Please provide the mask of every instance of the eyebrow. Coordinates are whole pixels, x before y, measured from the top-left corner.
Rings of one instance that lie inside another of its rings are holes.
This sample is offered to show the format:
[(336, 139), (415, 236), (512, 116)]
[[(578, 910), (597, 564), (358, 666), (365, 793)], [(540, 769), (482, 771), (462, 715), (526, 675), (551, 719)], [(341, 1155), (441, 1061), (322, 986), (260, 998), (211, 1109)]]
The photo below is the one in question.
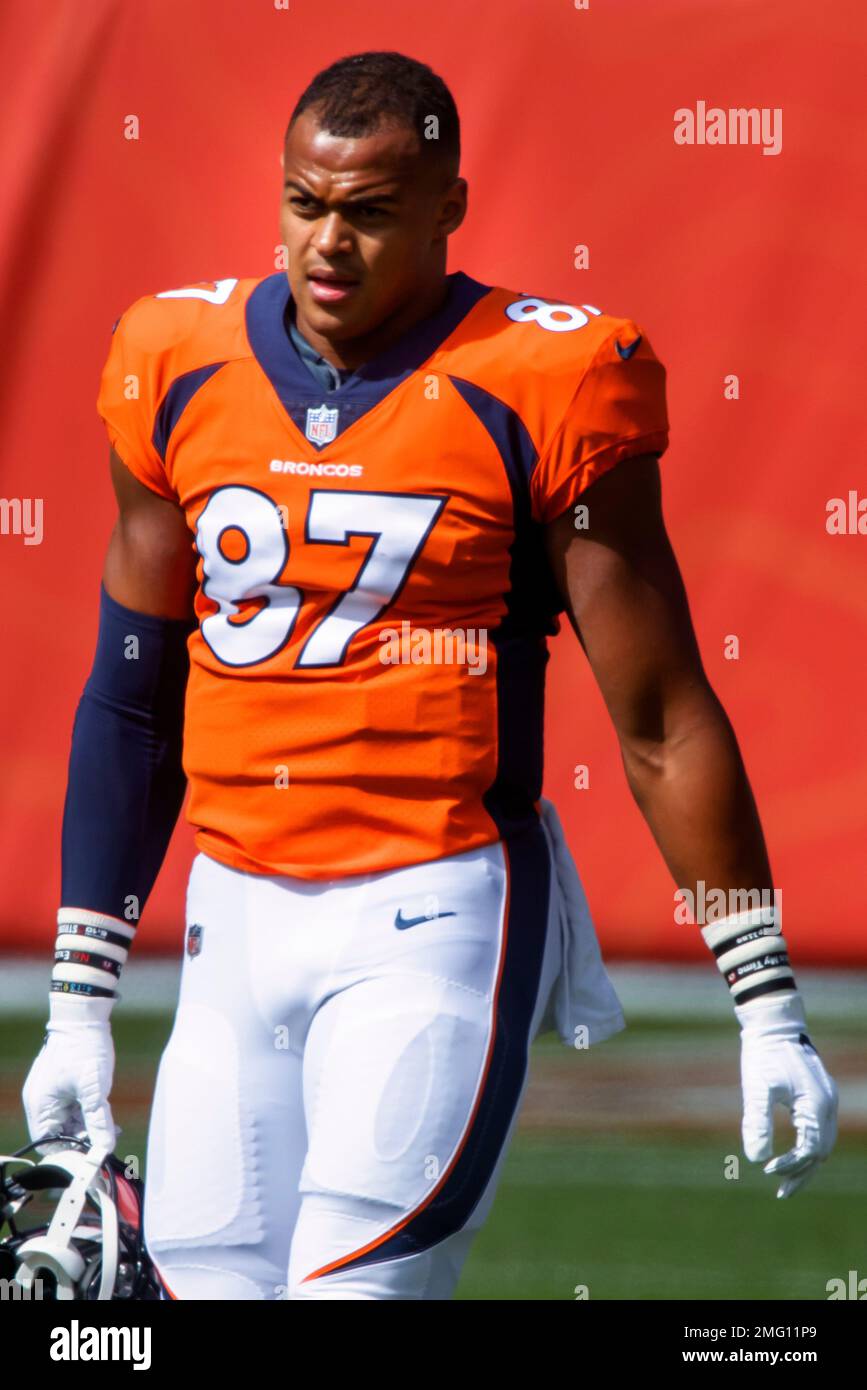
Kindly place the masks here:
[[(399, 200), (395, 194), (385, 193), (360, 193), (354, 196), (349, 196), (341, 201), (340, 205), (351, 205), (355, 203), (395, 203)], [(316, 202), (322, 201), (319, 197), (292, 179), (286, 179), (284, 189), (292, 189)]]

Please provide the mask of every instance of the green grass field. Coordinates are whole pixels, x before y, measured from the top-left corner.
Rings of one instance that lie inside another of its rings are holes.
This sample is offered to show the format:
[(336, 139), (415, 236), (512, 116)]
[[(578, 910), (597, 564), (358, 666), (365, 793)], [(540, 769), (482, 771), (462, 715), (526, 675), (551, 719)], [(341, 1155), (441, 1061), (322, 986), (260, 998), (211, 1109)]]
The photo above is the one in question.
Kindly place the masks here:
[[(841, 1087), (841, 1136), (833, 1158), (795, 1199), (777, 1202), (773, 1183), (740, 1155), (737, 1033), (732, 1026), (632, 1019), (626, 1033), (575, 1056), (550, 1035), (534, 1046), (530, 1086), (493, 1211), (468, 1260), (457, 1298), (469, 1300), (574, 1300), (576, 1286), (588, 1286), (590, 1299), (826, 1299), (826, 1282), (853, 1269), (867, 1275), (867, 1148), (862, 1089), (865, 1026), (824, 1022), (812, 1035)], [(159, 1054), (172, 1026), (170, 1014), (117, 1016), (115, 1023), (117, 1064), (113, 1103), (115, 1119), (122, 1128), (117, 1154), (144, 1154), (149, 1102)], [(19, 1088), (42, 1037), (41, 1018), (4, 1015), (0, 1017), (0, 1147), (6, 1153), (26, 1140)], [(741, 1156), (740, 1177), (726, 1180), (723, 1167), (728, 1154)], [(789, 1132), (781, 1115), (777, 1152)]]

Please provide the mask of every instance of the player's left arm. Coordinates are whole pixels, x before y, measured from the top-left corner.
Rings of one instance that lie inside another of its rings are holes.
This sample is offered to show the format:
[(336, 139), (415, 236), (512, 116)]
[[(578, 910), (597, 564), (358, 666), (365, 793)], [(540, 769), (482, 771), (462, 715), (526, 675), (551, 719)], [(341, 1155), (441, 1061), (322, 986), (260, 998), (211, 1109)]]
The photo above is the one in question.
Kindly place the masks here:
[(658, 460), (651, 455), (624, 460), (580, 494), (589, 514), (588, 528), (576, 531), (571, 510), (547, 526), (548, 551), (572, 624), (583, 646), (617, 732), (628, 783), (678, 886), (695, 891), (699, 877), (710, 887), (772, 889), (771, 871), (757, 811), (732, 727), (704, 672), (680, 573), (662, 518)]
[[(771, 870), (757, 809), (733, 728), (703, 669), (683, 582), (664, 523), (658, 460), (649, 454), (622, 460), (580, 494), (589, 511), (587, 529), (576, 529), (572, 509), (546, 525), (547, 549), (571, 622), (584, 649), (617, 732), (628, 784), (678, 886), (695, 894), (700, 879), (708, 890), (765, 890), (773, 900)], [(796, 1146), (764, 1169), (781, 1176), (780, 1197), (795, 1191), (830, 1151), (836, 1136), (836, 1089), (808, 1038), (804, 1013), (778, 923), (764, 935), (755, 914), (736, 913), (701, 929), (731, 989), (742, 1036), (743, 1134), (746, 1156), (754, 1161), (769, 1159), (773, 1149), (773, 1103), (780, 1099), (791, 1108), (797, 1132)]]

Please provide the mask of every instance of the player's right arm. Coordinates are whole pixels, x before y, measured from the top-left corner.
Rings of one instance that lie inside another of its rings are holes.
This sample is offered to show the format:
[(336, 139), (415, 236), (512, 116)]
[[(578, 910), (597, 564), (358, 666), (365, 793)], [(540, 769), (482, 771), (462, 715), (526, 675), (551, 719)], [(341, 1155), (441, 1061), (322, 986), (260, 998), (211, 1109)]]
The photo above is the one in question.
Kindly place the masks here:
[(114, 600), (133, 610), (167, 619), (192, 620), (196, 557), (185, 514), (177, 502), (160, 496), (137, 480), (114, 450), (110, 448), (111, 479), (118, 505), (118, 516), (108, 546), (103, 569), (103, 585)]
[(141, 914), (160, 867), (183, 800), (186, 783), (182, 765), (183, 714), (188, 667), (187, 638), (194, 624), (195, 550), (181, 505), (141, 483), (112, 447), (109, 467), (119, 510), (104, 562), (95, 657), (74, 720), (62, 831), (61, 903), (46, 1038), (25, 1082), (23, 1100), (31, 1139), (85, 1130), (93, 1147), (111, 1151), (117, 1138), (109, 1101), (115, 1059), (110, 1024), (120, 976)]

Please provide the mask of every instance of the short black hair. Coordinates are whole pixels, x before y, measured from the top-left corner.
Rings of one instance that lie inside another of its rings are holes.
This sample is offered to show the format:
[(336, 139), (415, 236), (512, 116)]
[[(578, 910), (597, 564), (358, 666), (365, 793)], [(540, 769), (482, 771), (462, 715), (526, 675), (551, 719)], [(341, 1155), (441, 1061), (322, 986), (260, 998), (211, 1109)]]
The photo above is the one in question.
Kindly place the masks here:
[[(318, 73), (299, 98), (288, 123), (286, 137), (302, 111), (316, 106), (316, 115), (323, 128), (333, 135), (354, 138), (375, 133), (381, 126), (391, 124), (410, 128), (416, 133), (422, 155), (443, 165), (456, 178), (460, 161), (460, 124), (455, 102), (445, 82), (424, 63), (394, 51), (370, 51), (343, 57)], [(437, 138), (430, 138), (428, 122), (431, 116), (436, 118)]]

